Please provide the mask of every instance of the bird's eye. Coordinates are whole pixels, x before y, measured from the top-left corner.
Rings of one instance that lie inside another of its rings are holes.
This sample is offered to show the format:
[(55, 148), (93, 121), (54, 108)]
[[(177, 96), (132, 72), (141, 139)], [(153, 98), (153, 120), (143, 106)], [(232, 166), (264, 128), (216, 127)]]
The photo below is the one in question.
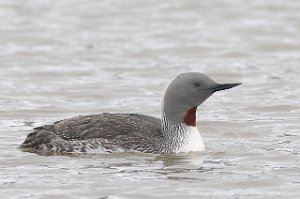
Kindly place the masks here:
[(200, 85), (200, 83), (198, 82), (196, 82), (194, 83), (195, 87), (199, 87)]

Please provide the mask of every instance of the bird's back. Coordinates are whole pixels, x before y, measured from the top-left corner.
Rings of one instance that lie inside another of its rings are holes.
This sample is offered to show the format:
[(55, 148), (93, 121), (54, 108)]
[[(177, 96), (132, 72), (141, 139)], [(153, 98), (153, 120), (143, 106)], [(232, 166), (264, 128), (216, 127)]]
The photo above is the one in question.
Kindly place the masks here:
[(161, 138), (161, 128), (160, 119), (149, 116), (137, 114), (122, 114), (118, 113), (114, 114), (106, 113), (95, 115), (79, 116), (64, 120), (58, 121), (51, 125), (47, 125), (35, 128), (33, 132), (28, 135), (21, 148), (31, 151), (36, 152), (54, 151), (55, 152), (71, 152), (78, 151), (85, 152), (91, 149), (100, 149), (108, 152), (121, 150), (136, 150), (146, 152), (156, 152), (157, 148), (155, 147)]

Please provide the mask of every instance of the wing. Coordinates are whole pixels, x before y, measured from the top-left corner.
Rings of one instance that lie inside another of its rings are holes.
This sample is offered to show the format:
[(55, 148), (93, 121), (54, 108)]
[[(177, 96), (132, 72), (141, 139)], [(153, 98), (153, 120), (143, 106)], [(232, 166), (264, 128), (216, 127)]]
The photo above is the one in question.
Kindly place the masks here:
[(51, 125), (47, 125), (35, 128), (33, 132), (29, 134), (25, 141), (21, 146), (24, 148), (33, 148), (37, 146), (48, 145), (48, 143), (55, 143), (52, 141), (56, 141), (57, 137), (67, 145), (74, 143), (71, 141), (81, 141), (83, 142), (95, 140), (100, 140), (102, 144), (106, 144), (111, 149), (110, 145), (114, 147), (118, 146), (124, 149), (130, 149), (149, 148), (149, 150), (153, 150), (153, 146), (161, 139), (161, 128), (160, 119), (149, 116), (137, 114), (116, 114), (102, 113), (104, 114), (95, 115), (79, 116), (64, 120), (58, 121)]
[[(137, 114), (116, 114), (104, 113), (97, 115), (79, 116), (72, 118), (56, 122), (53, 125), (53, 129), (55, 133), (62, 139), (69, 140), (80, 140), (97, 138), (110, 139), (115, 139), (119, 137), (126, 137), (130, 136), (143, 138), (144, 137), (154, 137), (160, 135), (160, 119), (149, 116)], [(40, 128), (44, 128), (46, 127), (38, 127)], [(46, 128), (49, 128), (47, 125)]]

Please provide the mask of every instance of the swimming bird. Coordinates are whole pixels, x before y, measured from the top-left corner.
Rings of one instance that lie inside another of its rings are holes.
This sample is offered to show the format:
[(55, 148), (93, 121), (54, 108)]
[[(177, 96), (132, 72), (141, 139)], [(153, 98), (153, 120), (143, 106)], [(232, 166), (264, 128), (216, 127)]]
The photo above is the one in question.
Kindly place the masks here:
[(52, 152), (88, 152), (92, 151), (101, 152), (110, 152), (137, 151), (148, 153), (163, 154), (168, 154), (172, 153), (204, 151), (205, 147), (201, 136), (196, 127), (196, 108), (214, 93), (218, 91), (232, 88), (241, 84), (239, 83), (219, 84), (204, 74), (196, 72), (188, 72), (182, 73), (175, 77), (167, 87), (163, 97), (161, 109), (161, 119), (154, 117), (140, 114), (114, 113), (106, 113), (94, 115), (79, 116), (55, 122), (52, 124), (34, 128), (33, 132), (29, 134), (23, 143), (20, 147), (23, 150), (37, 153)]

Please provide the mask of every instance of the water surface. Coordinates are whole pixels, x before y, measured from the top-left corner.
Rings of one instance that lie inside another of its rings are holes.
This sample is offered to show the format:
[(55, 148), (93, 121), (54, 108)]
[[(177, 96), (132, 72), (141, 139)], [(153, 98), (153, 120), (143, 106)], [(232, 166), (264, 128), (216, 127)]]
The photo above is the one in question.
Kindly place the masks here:
[[(74, 1), (0, 0), (0, 7), (0, 62), (0, 197), (8, 198), (153, 198), (299, 198), (300, 170), (300, 122), (300, 78), (300, 2), (291, 0), (281, 1), (242, 1), (238, 0), (206, 1), (191, 0), (179, 1), (144, 1), (134, 0)], [(72, 116), (105, 112), (132, 112), (160, 116), (160, 102), (165, 86), (177, 73), (196, 70), (205, 73), (219, 82), (242, 82), (243, 86), (215, 94), (198, 109), (198, 127), (204, 139), (207, 149), (206, 153), (193, 153), (165, 156), (137, 153), (68, 155), (64, 156), (44, 156), (23, 152), (17, 149), (32, 128)]]

